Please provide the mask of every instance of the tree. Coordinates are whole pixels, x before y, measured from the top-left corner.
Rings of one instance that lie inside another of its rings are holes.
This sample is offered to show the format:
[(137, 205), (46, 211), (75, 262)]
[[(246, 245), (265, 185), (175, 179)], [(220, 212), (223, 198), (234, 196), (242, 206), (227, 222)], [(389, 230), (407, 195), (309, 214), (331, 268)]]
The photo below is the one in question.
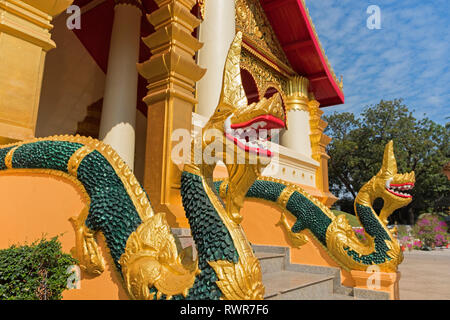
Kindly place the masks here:
[[(359, 118), (348, 112), (334, 114), (324, 117), (328, 124), (325, 133), (334, 138), (326, 150), (331, 158), (329, 164), (329, 173), (331, 190), (341, 198), (337, 203), (341, 205), (342, 210), (353, 212), (352, 204), (360, 188), (380, 169), (385, 145), (390, 140), (394, 140), (394, 146), (399, 172), (415, 171), (416, 177), (415, 187), (413, 191), (413, 201), (405, 208), (400, 209), (390, 219), (412, 224), (417, 216), (421, 213), (432, 210), (438, 200), (450, 196), (450, 182), (443, 173), (442, 168), (450, 159), (449, 133), (450, 123), (443, 126), (434, 122), (428, 118), (416, 119), (401, 100), (385, 101), (381, 100), (379, 104), (365, 108)], [(375, 201), (374, 209), (381, 208), (382, 202)]]

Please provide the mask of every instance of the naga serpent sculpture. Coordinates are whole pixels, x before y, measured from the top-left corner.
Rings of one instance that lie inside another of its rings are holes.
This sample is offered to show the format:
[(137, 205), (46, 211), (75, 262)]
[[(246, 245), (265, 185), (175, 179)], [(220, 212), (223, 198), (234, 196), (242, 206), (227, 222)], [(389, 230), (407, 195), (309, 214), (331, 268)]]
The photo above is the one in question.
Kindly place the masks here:
[[(213, 141), (223, 145), (225, 152), (219, 152), (213, 156), (225, 163), (230, 178), (226, 181), (213, 181), (213, 173), (216, 163), (186, 164), (181, 177), (181, 190), (182, 200), (198, 252), (198, 260), (184, 265), (164, 213), (154, 213), (147, 195), (131, 171), (110, 146), (91, 138), (76, 136), (59, 136), (30, 140), (0, 147), (0, 169), (15, 172), (41, 172), (66, 178), (77, 184), (84, 196), (87, 205), (79, 216), (71, 219), (76, 232), (76, 244), (72, 252), (83, 270), (92, 274), (101, 274), (106, 266), (95, 238), (96, 233), (102, 232), (114, 263), (122, 277), (129, 296), (134, 299), (264, 299), (264, 289), (260, 265), (240, 225), (242, 218), (239, 213), (245, 198), (256, 198), (276, 203), (282, 211), (281, 225), (286, 229), (296, 247), (308, 241), (301, 231), (308, 229), (343, 268), (362, 270), (373, 264), (379, 265), (382, 271), (394, 272), (403, 258), (398, 243), (386, 227), (386, 219), (395, 209), (410, 203), (411, 197), (399, 191), (413, 186), (414, 174), (398, 175), (391, 141), (386, 148), (383, 165), (379, 173), (362, 188), (355, 202), (356, 211), (368, 239), (365, 243), (359, 241), (344, 216), (337, 217), (325, 206), (297, 186), (280, 180), (261, 177), (261, 172), (268, 163), (272, 152), (268, 141), (259, 137), (248, 141), (242, 140), (241, 133), (248, 127), (269, 130), (278, 130), (286, 126), (280, 94), (248, 106), (240, 75), (240, 59), (242, 34), (238, 33), (231, 46), (225, 66), (222, 90), (218, 107), (201, 132), (201, 153), (213, 140), (206, 132), (211, 129), (220, 130), (221, 136)], [(371, 205), (377, 196), (384, 199), (385, 207), (378, 218)], [(291, 229), (287, 222), (286, 211), (298, 219)], [(197, 148), (193, 148), (191, 156), (196, 157)], [(239, 156), (244, 163), (235, 162)]]

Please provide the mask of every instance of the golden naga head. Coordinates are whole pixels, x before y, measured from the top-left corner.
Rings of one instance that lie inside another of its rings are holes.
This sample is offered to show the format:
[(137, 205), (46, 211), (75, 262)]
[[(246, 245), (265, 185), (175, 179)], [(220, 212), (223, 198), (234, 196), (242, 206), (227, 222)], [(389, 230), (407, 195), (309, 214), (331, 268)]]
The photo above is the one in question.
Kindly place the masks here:
[[(285, 117), (280, 93), (276, 94), (269, 99), (265, 98), (258, 102), (249, 105), (243, 88), (240, 70), (240, 64), (242, 33), (238, 32), (230, 48), (224, 69), (222, 89), (218, 105), (213, 114), (202, 131), (202, 150), (210, 149), (216, 161), (210, 164), (203, 163), (200, 167), (205, 178), (212, 178), (212, 173), (217, 163), (221, 161), (226, 165), (229, 177), (229, 183), (226, 202), (226, 208), (228, 213), (237, 224), (242, 220), (239, 212), (243, 204), (246, 193), (255, 180), (269, 163), (273, 153), (271, 149), (271, 136), (277, 133), (280, 129), (285, 128)], [(212, 144), (219, 148), (211, 148)]]
[(408, 205), (412, 200), (411, 192), (415, 183), (415, 175), (413, 171), (405, 174), (399, 174), (397, 168), (397, 164), (394, 153), (393, 141), (391, 140), (385, 147), (382, 166), (380, 170), (361, 190), (358, 196), (361, 200), (365, 199), (371, 205), (376, 198), (382, 198), (384, 202), (383, 208), (380, 214), (380, 217), (383, 223), (387, 224), (387, 218), (397, 209)]

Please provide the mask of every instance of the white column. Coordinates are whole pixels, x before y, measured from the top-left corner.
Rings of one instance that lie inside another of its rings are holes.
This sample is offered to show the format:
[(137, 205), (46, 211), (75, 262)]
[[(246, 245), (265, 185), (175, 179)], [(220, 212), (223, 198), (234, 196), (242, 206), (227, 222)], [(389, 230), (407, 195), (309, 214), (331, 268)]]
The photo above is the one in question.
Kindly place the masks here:
[(205, 75), (197, 84), (197, 92), (198, 104), (197, 113), (208, 118), (211, 116), (217, 106), (219, 100), (222, 83), (223, 70), (229, 48), (235, 36), (235, 0), (207, 0), (205, 4), (205, 17), (200, 27), (199, 39), (205, 45), (200, 50), (198, 56), (198, 64), (203, 68), (208, 69)]
[(310, 116), (308, 102), (308, 94), (309, 80), (303, 77), (297, 76), (290, 79), (290, 80), (287, 92), (287, 98), (285, 102), (286, 106), (287, 120), (287, 129), (281, 135), (280, 141), (282, 145), (310, 158), (312, 157), (312, 153), (310, 137), (311, 132), (310, 127)]
[(135, 140), (136, 103), (137, 99), (138, 75), (136, 64), (139, 58), (140, 33), (141, 19), (142, 12), (139, 6), (139, 1), (135, 0), (136, 5), (130, 4), (131, 1), (124, 1), (116, 0), (115, 12), (111, 40), (102, 113), (99, 136), (104, 142), (112, 146), (115, 150), (132, 170), (134, 166)]
[(288, 130), (286, 130), (282, 133), (280, 141), (282, 145), (308, 157), (312, 156), (310, 137), (309, 110), (303, 110), (295, 109), (287, 112), (288, 126)]

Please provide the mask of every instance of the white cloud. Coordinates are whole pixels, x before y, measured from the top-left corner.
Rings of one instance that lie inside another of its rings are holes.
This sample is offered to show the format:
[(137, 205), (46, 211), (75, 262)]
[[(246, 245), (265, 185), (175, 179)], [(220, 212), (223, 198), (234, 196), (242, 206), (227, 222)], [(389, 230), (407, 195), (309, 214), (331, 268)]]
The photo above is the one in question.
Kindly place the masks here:
[[(448, 104), (450, 96), (450, 60), (448, 56), (450, 49), (450, 29), (447, 14), (450, 10), (450, 1), (444, 0), (425, 1), (415, 0), (403, 1), (379, 0), (374, 3), (367, 1), (341, 0), (305, 0), (326, 53), (337, 75), (344, 74), (344, 88), (346, 99), (346, 105), (326, 108), (326, 113), (345, 111), (350, 111), (358, 114), (366, 105), (378, 103), (382, 99), (404, 98), (404, 102), (412, 110), (416, 110), (416, 117), (422, 117), (423, 113), (439, 123), (445, 123), (445, 118), (450, 116), (450, 108)], [(382, 30), (370, 30), (366, 27), (367, 7), (372, 4), (376, 4), (381, 8)]]

